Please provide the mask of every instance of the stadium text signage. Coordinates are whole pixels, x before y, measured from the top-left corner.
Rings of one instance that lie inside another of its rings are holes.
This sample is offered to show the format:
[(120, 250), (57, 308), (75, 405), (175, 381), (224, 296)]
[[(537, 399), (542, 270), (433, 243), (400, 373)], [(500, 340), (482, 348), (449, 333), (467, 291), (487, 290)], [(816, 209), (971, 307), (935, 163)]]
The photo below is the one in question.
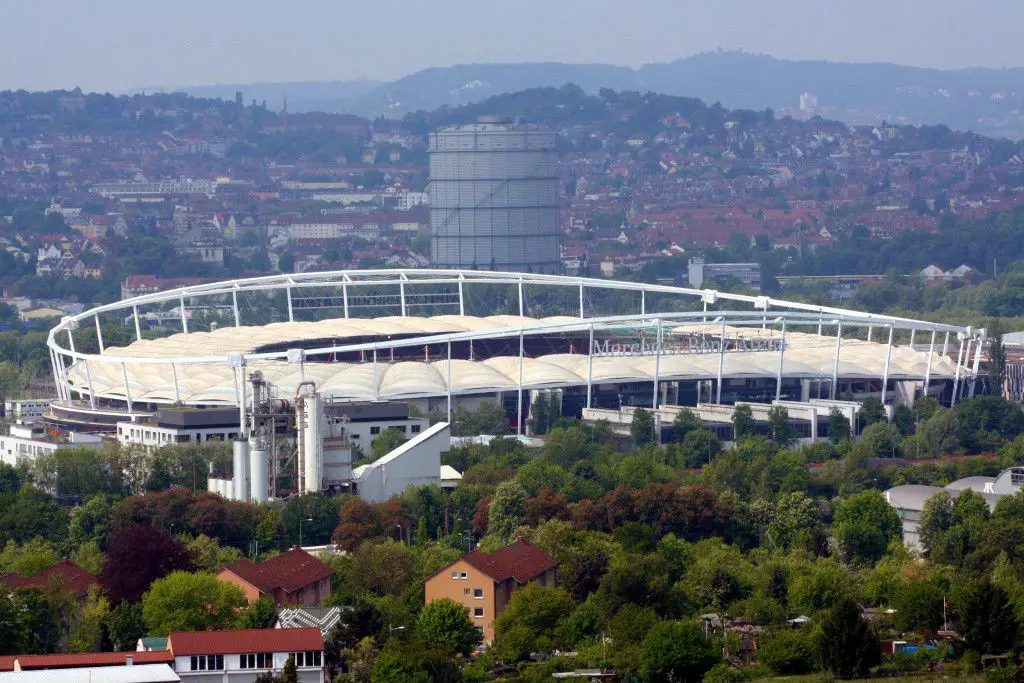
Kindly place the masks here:
[[(781, 339), (769, 338), (746, 338), (724, 339), (725, 346), (722, 350), (722, 340), (695, 335), (676, 336), (663, 340), (660, 351), (662, 355), (696, 354), (728, 352), (767, 352), (784, 350), (784, 343)], [(654, 355), (659, 353), (657, 342), (641, 339), (637, 341), (594, 340), (590, 354), (594, 356), (635, 356)]]

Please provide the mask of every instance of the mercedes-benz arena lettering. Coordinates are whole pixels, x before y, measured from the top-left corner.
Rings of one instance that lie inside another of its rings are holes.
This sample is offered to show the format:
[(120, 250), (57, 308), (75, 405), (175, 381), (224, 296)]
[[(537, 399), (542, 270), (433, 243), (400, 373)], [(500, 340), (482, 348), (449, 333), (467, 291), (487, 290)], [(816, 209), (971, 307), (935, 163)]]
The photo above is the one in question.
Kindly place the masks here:
[[(238, 407), (244, 435), (258, 387), (268, 401), (317, 394), (328, 405), (397, 401), (449, 415), (459, 404), (471, 409), (483, 399), (495, 399), (506, 408), (512, 430), (524, 433), (533, 393), (557, 391), (564, 415), (580, 416), (585, 409), (786, 401), (861, 399), (871, 394), (897, 404), (929, 393), (948, 405), (973, 392), (984, 330), (759, 297), (663, 285), (522, 273), (424, 269), (348, 271), (281, 275), (204, 284), (127, 299), (64, 318), (47, 337), (59, 396), (49, 417), (98, 425), (150, 417), (159, 406)], [(118, 324), (129, 343), (104, 344), (103, 332)], [(170, 317), (174, 328), (146, 328), (146, 322)], [(90, 354), (83, 350), (86, 330), (96, 331)]]

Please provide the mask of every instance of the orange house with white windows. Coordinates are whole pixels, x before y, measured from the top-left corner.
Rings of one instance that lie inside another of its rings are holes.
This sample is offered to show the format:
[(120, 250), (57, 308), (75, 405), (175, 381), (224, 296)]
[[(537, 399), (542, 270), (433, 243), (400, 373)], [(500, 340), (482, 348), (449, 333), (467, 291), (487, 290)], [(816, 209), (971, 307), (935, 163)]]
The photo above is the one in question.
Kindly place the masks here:
[(558, 562), (551, 555), (520, 538), (514, 543), (489, 554), (476, 550), (459, 558), (427, 579), (425, 583), (425, 603), (442, 598), (448, 598), (467, 607), (472, 621), (482, 633), (485, 645), (492, 643), (494, 638), (494, 621), (504, 608), (514, 591), (525, 584), (536, 581), (542, 585), (554, 586)]

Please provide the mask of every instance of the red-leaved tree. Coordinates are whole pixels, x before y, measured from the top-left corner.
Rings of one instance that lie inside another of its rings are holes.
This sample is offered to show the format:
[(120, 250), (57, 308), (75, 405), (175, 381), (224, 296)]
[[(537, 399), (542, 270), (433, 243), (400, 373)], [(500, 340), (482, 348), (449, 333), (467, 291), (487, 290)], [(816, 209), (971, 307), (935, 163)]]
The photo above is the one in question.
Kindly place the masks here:
[(154, 580), (176, 570), (192, 570), (193, 561), (186, 547), (170, 534), (155, 527), (132, 525), (114, 531), (108, 538), (106, 549), (106, 559), (101, 574), (101, 582), (113, 604), (117, 604), (123, 601), (137, 602), (148, 589)]

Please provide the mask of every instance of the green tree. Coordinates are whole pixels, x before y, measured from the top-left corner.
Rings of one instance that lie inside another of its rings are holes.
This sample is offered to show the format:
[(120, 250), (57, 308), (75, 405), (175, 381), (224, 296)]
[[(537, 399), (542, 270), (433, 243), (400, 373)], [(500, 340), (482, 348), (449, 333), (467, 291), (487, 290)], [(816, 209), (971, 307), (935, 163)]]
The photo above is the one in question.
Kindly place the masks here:
[(202, 534), (186, 542), (186, 549), (190, 554), (197, 569), (209, 572), (216, 572), (228, 565), (242, 559), (242, 553), (235, 548), (222, 546), (214, 539)]
[(247, 604), (242, 590), (236, 585), (220, 581), (211, 573), (175, 571), (164, 577), (154, 581), (142, 599), (143, 615), (150, 632), (159, 636), (164, 636), (173, 631), (206, 630), (231, 627), (237, 612)]
[(379, 653), (376, 657), (372, 669), (371, 683), (430, 683), (430, 679), (419, 663), (418, 653), (412, 652), (410, 646), (397, 639), (391, 639)]
[(918, 531), (920, 543), (927, 555), (938, 545), (940, 538), (954, 525), (953, 498), (948, 491), (943, 490), (936, 493), (928, 498), (924, 503), (918, 526)]
[(89, 593), (84, 603), (72, 621), (68, 639), (68, 651), (77, 653), (92, 652), (100, 651), (103, 639), (103, 627), (110, 611), (110, 603), (95, 586)]
[(57, 552), (50, 542), (40, 537), (36, 537), (20, 545), (11, 540), (8, 541), (0, 555), (0, 574), (15, 573), (25, 576), (35, 574), (55, 565), (59, 561)]
[(654, 683), (667, 683), (693, 681), (701, 681), (705, 673), (721, 660), (716, 650), (704, 635), (703, 631), (695, 623), (659, 622), (650, 629), (641, 646), (639, 659), (641, 679)]
[(371, 451), (372, 461), (375, 461), (386, 455), (406, 441), (403, 431), (397, 428), (390, 427), (381, 431), (379, 435), (371, 442)]
[(769, 409), (768, 418), (771, 440), (781, 448), (785, 448), (793, 444), (796, 440), (796, 435), (792, 426), (789, 421), (789, 414), (785, 407), (781, 406), (773, 406)]
[(814, 640), (810, 633), (796, 629), (787, 628), (769, 632), (757, 639), (757, 660), (779, 675), (788, 676), (811, 673), (815, 667), (816, 651)]
[(284, 665), (281, 677), (281, 683), (298, 683), (298, 674), (295, 660), (293, 656), (289, 655)]
[(21, 373), (13, 362), (5, 360), (0, 362), (0, 405), (9, 398), (14, 397), (20, 392), (22, 385)]
[(755, 436), (757, 429), (752, 410), (749, 405), (736, 405), (731, 419), (734, 432), (734, 442), (738, 444)]
[(828, 425), (828, 437), (831, 443), (837, 444), (844, 440), (849, 439), (851, 432), (851, 425), (849, 419), (836, 407), (832, 407), (829, 412)]
[(273, 627), (276, 619), (276, 606), (274, 600), (268, 596), (263, 596), (253, 602), (239, 612), (234, 627), (240, 629), (263, 629)]
[(835, 514), (834, 533), (845, 558), (852, 562), (872, 564), (882, 557), (891, 541), (902, 536), (902, 523), (898, 514), (878, 490), (870, 490), (852, 495), (838, 507)]
[(1016, 643), (1020, 633), (1020, 625), (1008, 595), (1005, 591), (987, 579), (983, 579), (962, 585), (954, 599), (954, 607), (959, 620), (959, 631), (968, 647), (984, 654), (1001, 654), (1007, 651)]
[(444, 597), (429, 603), (421, 611), (417, 621), (416, 633), (428, 649), (441, 649), (450, 648), (461, 655), (469, 655), (481, 641), (481, 635), (474, 625), (470, 617), (468, 608)]
[[(513, 660), (520, 658), (532, 651), (553, 648), (560, 623), (573, 612), (574, 606), (572, 599), (564, 590), (532, 582), (513, 593), (505, 608), (495, 621), (498, 650), (508, 655)], [(529, 638), (523, 638), (524, 634), (529, 634)]]
[(819, 660), (823, 668), (838, 677), (847, 678), (866, 675), (871, 668), (880, 662), (880, 650), (878, 637), (868, 622), (861, 616), (860, 609), (854, 601), (847, 599), (840, 602), (829, 610), (822, 622), (818, 645)]
[(526, 524), (525, 514), (526, 492), (516, 481), (510, 480), (498, 485), (488, 509), (488, 533), (493, 534), (503, 542), (509, 542), (517, 529)]
[(689, 408), (683, 407), (677, 413), (673, 421), (672, 426), (673, 440), (678, 442), (683, 440), (691, 431), (702, 429), (703, 425), (698, 416)]
[(105, 545), (106, 538), (112, 530), (111, 520), (113, 508), (111, 497), (106, 494), (100, 493), (86, 498), (82, 505), (73, 508), (70, 515), (69, 540), (72, 546), (77, 547), (89, 541), (96, 542), (102, 549)]
[(858, 419), (861, 431), (869, 425), (881, 422), (883, 423), (887, 421), (886, 414), (884, 406), (879, 398), (874, 396), (870, 396), (865, 398), (858, 413)]
[(659, 428), (656, 423), (656, 418), (653, 412), (638, 406), (633, 413), (630, 429), (633, 441), (636, 446), (640, 446), (657, 441), (657, 435), (655, 430)]
[(23, 635), (22, 640), (23, 654), (50, 654), (60, 652), (67, 636), (68, 622), (66, 616), (74, 610), (74, 598), (69, 594), (51, 588), (46, 590), (36, 587), (26, 587), (13, 592), (13, 601), (15, 612), (20, 615), (20, 623)]
[(115, 606), (106, 616), (103, 622), (114, 651), (130, 651), (135, 649), (138, 639), (146, 635), (146, 626), (143, 616), (141, 603), (124, 601)]

